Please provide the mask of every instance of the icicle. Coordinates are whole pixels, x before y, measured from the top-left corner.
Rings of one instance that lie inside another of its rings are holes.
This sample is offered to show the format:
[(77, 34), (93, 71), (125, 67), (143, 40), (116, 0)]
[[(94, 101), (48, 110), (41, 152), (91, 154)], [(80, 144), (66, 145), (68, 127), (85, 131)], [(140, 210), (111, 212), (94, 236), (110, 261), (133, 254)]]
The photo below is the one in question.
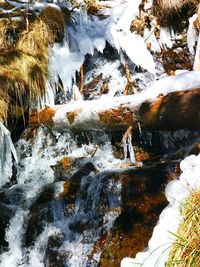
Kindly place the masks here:
[(127, 151), (128, 153), (127, 147), (127, 143), (125, 138), (123, 136), (122, 143), (124, 155), (124, 159), (126, 162), (127, 156)]
[(187, 42), (190, 53), (194, 54), (194, 49), (196, 42), (198, 38), (197, 30), (195, 29), (194, 24), (194, 23), (197, 18), (197, 14), (194, 14), (189, 20), (189, 25), (187, 33)]
[(122, 139), (122, 144), (124, 152), (124, 158), (126, 161), (128, 154), (129, 151), (130, 159), (131, 163), (135, 163), (136, 162), (134, 150), (132, 144), (132, 126), (129, 126)]
[(132, 144), (132, 135), (129, 135), (128, 138), (127, 142), (128, 146), (129, 153), (130, 155), (130, 159), (131, 163), (135, 163), (136, 162), (134, 150)]
[(2, 186), (6, 183), (9, 182), (9, 179), (12, 175), (12, 153), (13, 155), (15, 160), (18, 164), (18, 160), (17, 156), (16, 151), (13, 144), (10, 136), (10, 132), (8, 130), (3, 124), (4, 123), (0, 122), (0, 186)]
[(83, 99), (78, 87), (74, 84), (72, 87), (72, 100), (76, 101), (80, 101), (83, 100)]
[(140, 122), (138, 121), (137, 123), (140, 135), (142, 135), (142, 131)]
[(197, 43), (195, 57), (193, 66), (193, 70), (198, 71), (200, 70), (200, 33), (198, 39)]

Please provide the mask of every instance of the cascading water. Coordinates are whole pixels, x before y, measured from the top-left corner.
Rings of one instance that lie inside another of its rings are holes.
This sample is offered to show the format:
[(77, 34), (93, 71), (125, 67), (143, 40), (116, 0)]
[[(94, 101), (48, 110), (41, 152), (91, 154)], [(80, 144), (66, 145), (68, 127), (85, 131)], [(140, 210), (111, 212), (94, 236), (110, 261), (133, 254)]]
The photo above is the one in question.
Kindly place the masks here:
[[(13, 207), (15, 215), (11, 218), (9, 226), (6, 232), (5, 239), (8, 243), (8, 250), (1, 254), (0, 261), (0, 266), (44, 266), (50, 259), (52, 255), (48, 255), (48, 243), (51, 238), (58, 238), (59, 244), (58, 251), (58, 255), (63, 255), (62, 266), (96, 266), (100, 257), (101, 251), (97, 253), (93, 252), (94, 245), (97, 241), (99, 237), (110, 230), (115, 219), (120, 214), (120, 204), (121, 200), (120, 193), (120, 182), (107, 178), (106, 172), (98, 174), (98, 172), (103, 171), (110, 163), (110, 169), (115, 168), (120, 163), (112, 155), (111, 145), (107, 136), (100, 134), (93, 138), (93, 143), (85, 144), (79, 147), (73, 137), (68, 133), (56, 136), (47, 129), (40, 128), (34, 138), (27, 141), (23, 139), (19, 140), (17, 149), (19, 161), (17, 168), (17, 184), (3, 192), (9, 200), (9, 206)], [(64, 179), (69, 178), (70, 170), (62, 176), (56, 171), (56, 167), (63, 157), (67, 157), (74, 161), (75, 167), (71, 166), (71, 173), (76, 173), (70, 178), (77, 188), (76, 197), (70, 199), (61, 196), (63, 189)], [(43, 209), (37, 211), (37, 215), (31, 214), (36, 202), (40, 206), (40, 195), (45, 194), (45, 190), (50, 192), (52, 200), (48, 203), (48, 197), (44, 198), (45, 203)], [(32, 222), (35, 216), (41, 216), (38, 228), (36, 227), (35, 231), (40, 233), (34, 233)], [(83, 171), (76, 175), (78, 165)], [(95, 145), (98, 145), (98, 149), (93, 156)], [(82, 227), (86, 227), (81, 236), (80, 232)], [(50, 222), (47, 224), (45, 215)], [(40, 212), (44, 213), (42, 217)]]
[[(166, 183), (179, 175), (171, 174), (171, 168), (179, 169), (177, 166), (184, 155), (189, 155), (194, 143), (199, 140), (199, 132), (184, 131), (172, 132), (147, 132), (142, 129), (142, 124), (138, 121), (134, 134), (125, 135), (120, 131), (113, 133), (102, 131), (79, 132), (42, 126), (37, 129), (27, 129), (16, 143), (14, 148), (9, 132), (0, 121), (0, 209), (3, 219), (0, 226), (1, 242), (0, 267), (7, 267), (109, 267), (118, 267), (125, 256), (134, 257), (137, 252), (145, 248), (161, 211), (167, 205), (163, 193)], [(53, 44), (50, 50), (49, 70), (52, 75), (46, 85), (46, 95), (37, 103), (33, 103), (32, 108), (40, 109), (45, 106), (52, 106), (56, 103), (69, 105), (77, 100), (77, 107), (82, 107), (84, 100), (99, 99), (106, 105), (116, 97), (122, 95), (127, 84), (125, 69), (127, 63), (132, 71), (131, 76), (137, 84), (139, 93), (134, 96), (136, 103), (157, 97), (157, 95), (199, 87), (199, 72), (189, 72), (154, 83), (156, 78), (164, 77), (166, 74), (160, 61), (149, 52), (146, 46), (151, 41), (151, 50), (159, 52), (163, 46), (171, 47), (173, 43), (171, 37), (177, 38), (165, 28), (161, 28), (159, 41), (155, 35), (155, 21), (151, 20), (151, 28), (146, 27), (143, 37), (130, 31), (130, 24), (139, 14), (140, 1), (128, 1), (99, 1), (110, 6), (100, 10), (100, 16), (88, 15), (83, 1), (77, 1), (78, 7), (73, 7), (70, 1), (55, 1), (55, 4), (41, 3), (30, 4), (30, 8), (39, 12), (47, 6), (71, 8), (71, 16), (66, 26), (64, 42)], [(84, 77), (85, 83), (83, 96), (79, 91), (79, 70), (83, 63), (85, 70)], [(85, 113), (81, 119), (85, 116), (93, 119), (96, 115), (92, 106), (92, 114)], [(144, 254), (139, 254), (139, 264), (145, 259), (145, 255), (149, 256), (149, 251)], [(132, 259), (122, 261), (125, 267), (133, 263)], [(65, 114), (57, 118), (65, 125)], [(141, 158), (147, 161), (146, 165), (138, 164)], [(151, 7), (153, 1), (146, 1), (146, 5)], [(25, 4), (14, 2), (16, 8)], [(144, 150), (138, 155), (137, 151), (138, 147)], [(154, 248), (154, 238), (149, 243)], [(193, 38), (190, 42), (190, 49), (194, 42)], [(174, 221), (176, 228), (180, 220)], [(169, 190), (166, 195), (171, 199)], [(163, 260), (160, 266), (164, 266)], [(146, 69), (141, 71), (140, 67)]]

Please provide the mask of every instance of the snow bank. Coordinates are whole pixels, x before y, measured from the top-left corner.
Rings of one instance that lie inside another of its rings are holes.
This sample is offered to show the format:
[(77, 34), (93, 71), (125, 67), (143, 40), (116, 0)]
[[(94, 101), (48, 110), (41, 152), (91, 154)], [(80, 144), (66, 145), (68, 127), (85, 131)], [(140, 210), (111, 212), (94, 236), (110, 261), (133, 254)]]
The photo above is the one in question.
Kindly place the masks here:
[(200, 189), (200, 154), (197, 156), (193, 155), (186, 158), (180, 163), (180, 167), (182, 171), (182, 173), (179, 179), (172, 181), (167, 185), (165, 193), (167, 198), (170, 204), (165, 208), (161, 214), (157, 225), (154, 229), (152, 237), (148, 244), (148, 249), (144, 252), (137, 253), (136, 258), (124, 258), (121, 263), (121, 267), (137, 267), (141, 265), (143, 267), (155, 266), (160, 267), (164, 267), (169, 255), (170, 249), (173, 243), (175, 238), (173, 234), (177, 231), (178, 227), (182, 220), (181, 214), (180, 212), (182, 203), (189, 197), (191, 193), (196, 191)]

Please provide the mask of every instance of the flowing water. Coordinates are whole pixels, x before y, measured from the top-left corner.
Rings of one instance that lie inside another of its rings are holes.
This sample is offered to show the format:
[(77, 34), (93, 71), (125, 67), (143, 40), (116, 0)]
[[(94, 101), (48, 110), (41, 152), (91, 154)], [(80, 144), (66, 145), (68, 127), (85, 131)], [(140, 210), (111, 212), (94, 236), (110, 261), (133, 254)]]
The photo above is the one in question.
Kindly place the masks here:
[[(166, 173), (155, 167), (142, 171), (132, 168), (126, 182), (123, 177), (126, 173), (126, 169), (118, 169), (124, 164), (133, 160), (131, 153), (127, 153), (127, 147), (125, 153), (131, 158), (118, 159), (113, 156), (112, 135), (98, 132), (78, 135), (67, 132), (59, 134), (41, 126), (35, 133), (33, 137), (20, 139), (17, 144), (18, 163), (15, 167), (16, 182), (0, 192), (1, 209), (5, 214), (5, 241), (1, 247), (0, 266), (14, 266), (70, 266), (74, 267), (85, 266), (119, 266), (120, 258), (116, 260), (117, 253), (111, 249), (110, 253), (116, 254), (113, 258), (117, 261), (112, 265), (112, 256), (105, 264), (98, 265), (103, 252), (110, 243), (111, 233), (117, 226), (117, 220), (123, 220), (119, 224), (129, 232), (130, 223), (125, 220), (132, 220), (133, 226), (144, 220), (140, 227), (145, 226), (145, 220), (149, 220), (145, 229), (149, 234), (156, 222), (156, 219), (166, 202), (160, 195), (167, 181)], [(163, 136), (163, 149), (167, 150), (179, 141), (181, 133), (176, 136), (168, 133)], [(146, 135), (145, 143), (151, 146), (153, 141), (153, 136)], [(191, 133), (182, 133), (182, 140), (187, 138)], [(148, 215), (145, 211), (145, 206), (151, 205)], [(140, 210), (141, 214), (135, 213), (135, 208)], [(134, 200), (139, 203), (134, 209)], [(141, 189), (141, 195), (138, 202), (138, 194)], [(152, 201), (153, 193), (157, 194)], [(126, 256), (124, 249), (122, 257)], [(147, 219), (151, 215), (155, 218)], [(139, 233), (137, 238), (142, 238)], [(124, 230), (120, 230), (122, 236)], [(145, 194), (148, 199), (144, 200)], [(152, 170), (154, 174), (151, 176)]]
[[(135, 134), (125, 139), (122, 132), (112, 133), (94, 131), (77, 133), (64, 130), (60, 132), (41, 126), (33, 131), (26, 130), (15, 144), (16, 152), (13, 147), (9, 133), (4, 126), (0, 124), (0, 209), (1, 213), (0, 234), (0, 243), (1, 247), (0, 262), (0, 267), (93, 267), (97, 266), (108, 267), (118, 267), (124, 256), (133, 256), (145, 248), (161, 211), (167, 204), (163, 191), (168, 181), (179, 176), (179, 162), (191, 149), (193, 144), (199, 137), (199, 132), (193, 132), (186, 131), (159, 133), (143, 132), (139, 123)], [(47, 97), (39, 103), (43, 105), (62, 104), (82, 98), (77, 89), (79, 82), (79, 77), (78, 73), (80, 65), (84, 63), (85, 99), (99, 99), (106, 92), (111, 102), (113, 97), (122, 95), (127, 82), (124, 65), (128, 62), (139, 91), (144, 90), (152, 84), (156, 78), (166, 75), (159, 60), (155, 59), (156, 65), (152, 65), (153, 60), (148, 51), (139, 49), (137, 57), (127, 46), (126, 24), (130, 26), (129, 20), (136, 16), (140, 1), (136, 1), (134, 9), (130, 11), (131, 0), (105, 11), (105, 15), (110, 15), (103, 19), (93, 16), (88, 16), (84, 10), (76, 10), (72, 12), (72, 18), (69, 23), (66, 32), (65, 41), (61, 44), (55, 44), (51, 51), (50, 69), (63, 88), (60, 92), (55, 88), (54, 81), (49, 81), (47, 88)], [(140, 37), (129, 41), (133, 46), (132, 50), (137, 49), (141, 42)], [(163, 37), (170, 47), (169, 34), (166, 29), (161, 32)], [(150, 71), (141, 70), (132, 61)], [(158, 44), (152, 42), (155, 51)], [(124, 57), (123, 49), (130, 59)], [(144, 165), (135, 163), (144, 160)], [(154, 66), (157, 72), (154, 77)], [(179, 150), (183, 146), (182, 155)], [(139, 58), (144, 55), (143, 61)], [(138, 149), (143, 151), (138, 154)]]

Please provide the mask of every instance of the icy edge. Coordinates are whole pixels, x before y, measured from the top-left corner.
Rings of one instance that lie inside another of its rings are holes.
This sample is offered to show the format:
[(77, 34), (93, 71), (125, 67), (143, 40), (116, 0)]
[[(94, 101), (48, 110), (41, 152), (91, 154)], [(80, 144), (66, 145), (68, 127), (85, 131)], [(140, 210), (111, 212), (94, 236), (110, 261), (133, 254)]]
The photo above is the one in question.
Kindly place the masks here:
[(18, 162), (16, 151), (11, 138), (10, 133), (6, 127), (4, 126), (2, 122), (0, 122), (0, 187), (1, 187), (7, 183), (10, 179), (12, 175), (12, 163), (13, 165), (12, 156), (12, 154), (16, 162)]

